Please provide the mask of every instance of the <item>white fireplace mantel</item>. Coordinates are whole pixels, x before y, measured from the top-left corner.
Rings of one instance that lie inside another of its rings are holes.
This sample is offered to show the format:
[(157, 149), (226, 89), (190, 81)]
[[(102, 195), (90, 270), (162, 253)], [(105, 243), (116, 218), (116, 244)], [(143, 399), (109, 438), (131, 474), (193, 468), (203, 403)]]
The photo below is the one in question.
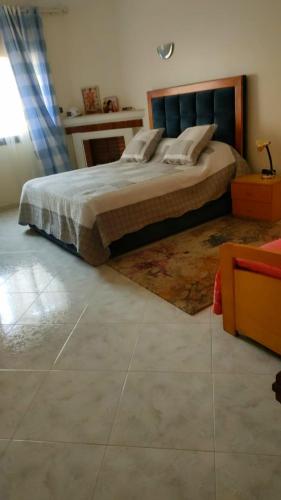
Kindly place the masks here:
[(87, 125), (107, 123), (122, 121), (127, 121), (143, 119), (144, 115), (144, 110), (131, 110), (129, 111), (124, 111), (107, 113), (103, 113), (91, 114), (74, 117), (68, 117), (63, 120), (63, 124), (66, 129), (69, 127), (77, 127)]
[(84, 142), (93, 139), (123, 136), (125, 147), (143, 124), (144, 110), (132, 110), (130, 111), (124, 111), (109, 113), (92, 114), (75, 117), (64, 118), (63, 122), (68, 138), (68, 144), (70, 152), (73, 152), (72, 157), (75, 161), (78, 168), (83, 168), (87, 166), (87, 161)]

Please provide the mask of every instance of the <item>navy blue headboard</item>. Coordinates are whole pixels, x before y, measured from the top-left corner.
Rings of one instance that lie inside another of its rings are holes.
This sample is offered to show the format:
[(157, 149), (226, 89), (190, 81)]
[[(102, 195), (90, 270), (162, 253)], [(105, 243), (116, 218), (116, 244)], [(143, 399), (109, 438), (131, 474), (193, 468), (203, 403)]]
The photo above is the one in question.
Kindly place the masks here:
[(206, 82), (163, 89), (147, 92), (150, 123), (151, 128), (165, 128), (164, 136), (169, 137), (176, 137), (185, 129), (191, 126), (214, 123), (218, 124), (214, 139), (225, 142), (233, 146), (243, 155), (244, 149), (244, 115), (245, 83), (246, 79), (243, 75), (237, 77), (227, 78)]

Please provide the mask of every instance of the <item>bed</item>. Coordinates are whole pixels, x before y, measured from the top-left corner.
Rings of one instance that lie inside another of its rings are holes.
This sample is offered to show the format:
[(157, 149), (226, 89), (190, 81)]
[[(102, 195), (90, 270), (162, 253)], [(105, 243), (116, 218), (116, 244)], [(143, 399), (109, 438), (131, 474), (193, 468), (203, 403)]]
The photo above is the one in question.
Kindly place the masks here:
[(147, 164), (116, 162), (31, 180), (23, 186), (19, 214), (19, 224), (30, 226), (82, 257), (92, 265), (101, 265), (112, 255), (123, 252), (227, 213), (230, 209), (229, 184), (242, 160), (238, 153), (244, 154), (244, 118), (245, 76), (234, 77), (147, 92), (150, 128), (164, 128), (164, 141), (175, 138), (183, 131), (190, 126), (217, 123), (214, 139), (202, 154), (195, 168), (165, 164), (158, 152)]

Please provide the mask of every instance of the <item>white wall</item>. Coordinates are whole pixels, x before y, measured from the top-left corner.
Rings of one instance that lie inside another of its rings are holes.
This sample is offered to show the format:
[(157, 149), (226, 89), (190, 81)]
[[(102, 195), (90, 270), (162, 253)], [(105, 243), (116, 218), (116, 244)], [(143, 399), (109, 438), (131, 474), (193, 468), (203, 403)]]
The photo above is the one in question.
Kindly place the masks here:
[(84, 87), (98, 85), (100, 89), (101, 97), (119, 94), (121, 93), (120, 82), (120, 65), (119, 42), (117, 38), (117, 29), (118, 21), (113, 13), (112, 0), (83, 0), (79, 2), (71, 2), (68, 15), (44, 16), (44, 28), (48, 52), (48, 56), (51, 66), (58, 102), (66, 111), (71, 106), (77, 106), (83, 110), (83, 104), (81, 90)]
[[(271, 138), (273, 158), (281, 173), (281, 142), (280, 138), (281, 98), (281, 68), (280, 63), (281, 31), (280, 27), (281, 3), (277, 0), (212, 0), (110, 0), (78, 1), (72, 0), (69, 14), (64, 17), (46, 18), (45, 27), (50, 59), (59, 100), (64, 105), (81, 105), (80, 89), (85, 85), (99, 84), (103, 95), (117, 94), (121, 99), (121, 103), (138, 107), (146, 107), (146, 91), (150, 89), (235, 75), (244, 74), (248, 75), (248, 144), (249, 158), (254, 167), (259, 167), (266, 163), (265, 156), (256, 152), (255, 141), (257, 137)], [(156, 54), (156, 45), (171, 40), (175, 42), (175, 53), (169, 61), (161, 61)]]
[(20, 197), (22, 186), (26, 181), (34, 177), (41, 175), (41, 171), (36, 157), (34, 153), (33, 148), (30, 142), (26, 142), (12, 146), (0, 146), (0, 208), (5, 206), (16, 205), (18, 202)]

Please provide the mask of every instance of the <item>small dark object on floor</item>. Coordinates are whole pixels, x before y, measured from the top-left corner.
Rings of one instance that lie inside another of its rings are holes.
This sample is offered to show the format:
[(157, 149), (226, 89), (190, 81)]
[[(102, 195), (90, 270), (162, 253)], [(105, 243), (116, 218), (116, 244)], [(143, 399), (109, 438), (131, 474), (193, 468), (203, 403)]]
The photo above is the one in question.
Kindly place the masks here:
[(281, 404), (281, 372), (279, 372), (276, 376), (276, 380), (273, 384), (272, 387), (273, 391), (276, 393), (276, 400), (280, 402)]

